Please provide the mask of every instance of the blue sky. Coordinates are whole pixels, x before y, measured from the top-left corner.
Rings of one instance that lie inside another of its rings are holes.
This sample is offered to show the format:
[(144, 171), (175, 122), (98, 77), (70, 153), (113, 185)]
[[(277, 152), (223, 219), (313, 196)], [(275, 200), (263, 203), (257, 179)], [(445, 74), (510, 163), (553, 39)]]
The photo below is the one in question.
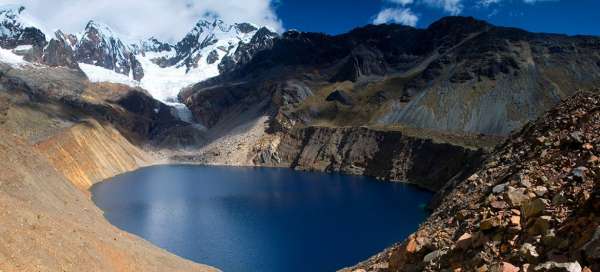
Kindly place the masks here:
[(274, 4), (276, 13), (286, 29), (299, 29), (305, 31), (314, 31), (335, 34), (346, 32), (352, 28), (374, 22), (383, 11), (383, 14), (377, 22), (398, 22), (408, 24), (414, 24), (418, 27), (426, 27), (432, 22), (444, 16), (451, 15), (473, 16), (500, 25), (517, 27), (536, 32), (550, 32), (555, 33), (600, 35), (600, 0), (594, 0), (447, 0), (350, 0), (280, 0)]
[(35, 19), (36, 24), (48, 31), (59, 29), (69, 33), (76, 33), (82, 30), (90, 19), (110, 25), (117, 32), (133, 38), (147, 38), (151, 36), (170, 42), (175, 42), (181, 39), (204, 14), (214, 14), (229, 23), (242, 22), (250, 22), (260, 25), (266, 25), (279, 32), (293, 28), (301, 30), (337, 34), (371, 23), (395, 22), (423, 27), (427, 27), (432, 22), (446, 15), (467, 15), (487, 20), (495, 24), (523, 28), (530, 31), (575, 34), (585, 34), (600, 35), (600, 0), (142, 0), (0, 0), (0, 4), (20, 4), (26, 6), (26, 14)]

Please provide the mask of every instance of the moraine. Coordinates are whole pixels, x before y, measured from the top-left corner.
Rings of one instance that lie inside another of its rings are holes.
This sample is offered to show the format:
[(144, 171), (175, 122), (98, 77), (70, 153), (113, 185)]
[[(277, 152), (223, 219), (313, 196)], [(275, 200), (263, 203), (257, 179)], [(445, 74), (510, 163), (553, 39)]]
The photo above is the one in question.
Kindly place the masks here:
[(371, 178), (318, 173), (298, 172), (286, 169), (188, 166), (173, 165), (150, 167), (116, 177), (92, 187), (93, 200), (105, 213), (106, 218), (119, 228), (138, 235), (171, 252), (194, 261), (215, 266), (225, 271), (331, 271), (354, 264), (403, 239), (417, 228), (427, 215), (423, 208), (432, 195), (409, 185), (376, 181)]

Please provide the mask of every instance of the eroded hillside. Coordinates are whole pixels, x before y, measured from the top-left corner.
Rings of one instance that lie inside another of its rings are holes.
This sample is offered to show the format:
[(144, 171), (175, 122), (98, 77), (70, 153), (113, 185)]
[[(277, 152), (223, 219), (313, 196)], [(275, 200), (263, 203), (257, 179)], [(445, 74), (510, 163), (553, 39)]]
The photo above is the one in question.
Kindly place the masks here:
[[(114, 84), (92, 84), (76, 70), (38, 66), (16, 67), (0, 64), (0, 165), (0, 250), (0, 271), (215, 271), (215, 269), (184, 260), (157, 248), (144, 240), (119, 230), (108, 223), (98, 208), (91, 202), (87, 189), (93, 184), (107, 178), (158, 161), (155, 156), (140, 147), (146, 144), (164, 142), (174, 133), (179, 133), (184, 126), (174, 118), (170, 108), (150, 98), (144, 91)], [(181, 143), (177, 141), (168, 144)]]

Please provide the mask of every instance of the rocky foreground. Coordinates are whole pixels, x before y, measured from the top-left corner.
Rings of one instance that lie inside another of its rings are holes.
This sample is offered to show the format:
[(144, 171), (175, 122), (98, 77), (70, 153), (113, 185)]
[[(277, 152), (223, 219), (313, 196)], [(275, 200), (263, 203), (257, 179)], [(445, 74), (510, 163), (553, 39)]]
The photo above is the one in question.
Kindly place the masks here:
[(562, 103), (534, 123), (525, 127), (497, 149), (476, 173), (459, 183), (441, 202), (427, 221), (408, 239), (363, 263), (343, 271), (512, 271), (563, 271), (567, 272), (600, 271), (600, 140), (600, 94), (580, 93)]

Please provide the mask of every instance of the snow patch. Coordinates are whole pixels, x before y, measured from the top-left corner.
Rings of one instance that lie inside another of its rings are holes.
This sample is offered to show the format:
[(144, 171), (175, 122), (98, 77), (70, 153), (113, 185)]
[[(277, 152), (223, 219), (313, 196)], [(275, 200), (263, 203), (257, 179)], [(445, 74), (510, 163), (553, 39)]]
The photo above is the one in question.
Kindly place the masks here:
[(25, 67), (23, 66), (31, 65), (30, 63), (24, 60), (22, 56), (19, 56), (15, 54), (10, 50), (5, 50), (7, 49), (0, 48), (0, 62), (8, 64), (13, 67), (18, 68)]
[(139, 83), (131, 78), (127, 76), (108, 69), (102, 67), (84, 63), (79, 63), (80, 68), (86, 75), (91, 82), (106, 82), (124, 84), (133, 87), (139, 87)]
[(219, 75), (218, 66), (216, 65), (209, 65), (204, 61), (200, 61), (199, 67), (186, 73), (186, 67), (179, 67), (173, 66), (162, 68), (150, 60), (148, 53), (146, 56), (138, 55), (137, 58), (141, 64), (144, 72), (144, 77), (141, 79), (140, 86), (148, 91), (154, 98), (164, 102), (178, 101), (177, 96), (182, 89), (188, 86), (209, 78)]
[(18, 52), (19, 51), (28, 51), (32, 49), (33, 47), (33, 45), (20, 45), (13, 49), (13, 50)]

